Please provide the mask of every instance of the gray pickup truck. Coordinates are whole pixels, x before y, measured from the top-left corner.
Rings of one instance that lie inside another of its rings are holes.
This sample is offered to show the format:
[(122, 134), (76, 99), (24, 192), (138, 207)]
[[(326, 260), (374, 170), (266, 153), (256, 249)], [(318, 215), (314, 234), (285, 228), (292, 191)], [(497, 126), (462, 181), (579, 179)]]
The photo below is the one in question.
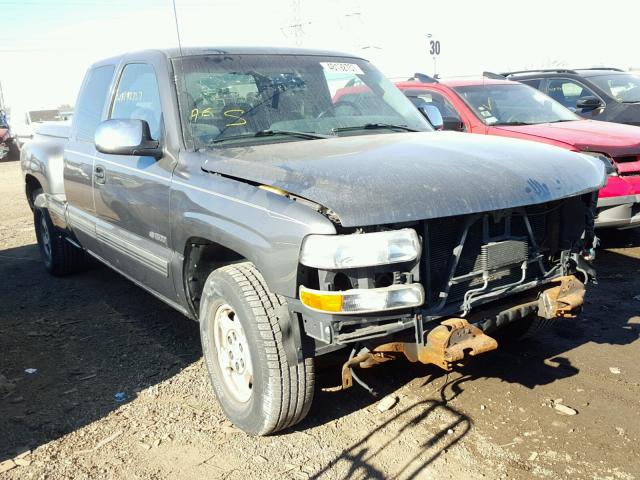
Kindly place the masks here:
[[(142, 51), (100, 61), (88, 70), (78, 98), (70, 131), (61, 126), (40, 130), (20, 153), (28, 200), (33, 209), (37, 237), (46, 269), (58, 276), (82, 270), (89, 254), (199, 323), (204, 356), (216, 396), (228, 418), (247, 433), (268, 434), (298, 423), (308, 413), (314, 392), (314, 357), (346, 347), (339, 387), (362, 383), (356, 367), (368, 367), (402, 356), (448, 370), (464, 358), (498, 348), (492, 332), (513, 327), (513, 335), (527, 335), (558, 318), (576, 315), (592, 272), (588, 261), (594, 242), (593, 221), (596, 193), (606, 180), (604, 165), (588, 157), (536, 143), (433, 130), (440, 122), (436, 111), (421, 113), (367, 61), (351, 55), (319, 51), (236, 48)], [(337, 89), (359, 85), (361, 94), (349, 101), (336, 100)]]

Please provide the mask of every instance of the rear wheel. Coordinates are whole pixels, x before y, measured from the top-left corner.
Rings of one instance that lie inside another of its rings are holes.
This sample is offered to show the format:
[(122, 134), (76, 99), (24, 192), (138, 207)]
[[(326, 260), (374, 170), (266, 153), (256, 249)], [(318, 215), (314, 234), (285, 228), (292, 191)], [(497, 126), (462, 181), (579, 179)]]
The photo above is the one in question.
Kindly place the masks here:
[[(34, 213), (34, 225), (39, 248), (43, 262), (47, 270), (52, 274), (56, 276), (63, 276), (80, 271), (85, 267), (86, 257), (84, 251), (76, 247), (66, 240), (63, 235), (53, 224), (51, 220), (47, 209), (43, 208), (35, 208)], [(34, 199), (41, 190), (40, 190), (34, 193)]]
[(283, 298), (270, 292), (264, 280), (253, 264), (247, 262), (223, 267), (211, 273), (205, 285), (200, 311), (200, 331), (204, 357), (217, 399), (229, 420), (247, 433), (258, 435), (266, 435), (296, 424), (306, 416), (312, 403), (314, 388), (314, 375), (313, 360), (300, 346), (289, 324), (289, 315)]
[(10, 145), (9, 146), (8, 159), (11, 161), (18, 161), (20, 158), (20, 150), (17, 141), (12, 141)]

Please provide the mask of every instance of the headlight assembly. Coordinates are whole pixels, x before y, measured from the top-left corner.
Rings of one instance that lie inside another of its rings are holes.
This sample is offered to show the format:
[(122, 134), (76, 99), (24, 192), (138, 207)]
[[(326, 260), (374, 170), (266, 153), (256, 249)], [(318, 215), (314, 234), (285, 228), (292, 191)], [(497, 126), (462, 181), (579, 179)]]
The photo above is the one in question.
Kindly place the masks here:
[(337, 235), (310, 235), (305, 238), (302, 245), (300, 262), (304, 265), (326, 270), (365, 267), (391, 264), (416, 260), (420, 255), (420, 241), (415, 230), (407, 228), (405, 229), (359, 234)]

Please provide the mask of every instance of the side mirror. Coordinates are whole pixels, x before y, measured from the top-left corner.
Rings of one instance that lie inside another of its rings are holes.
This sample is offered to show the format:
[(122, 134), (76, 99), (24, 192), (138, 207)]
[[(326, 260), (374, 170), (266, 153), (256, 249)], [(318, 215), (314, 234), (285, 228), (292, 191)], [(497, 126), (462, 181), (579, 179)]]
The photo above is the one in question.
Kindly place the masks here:
[(603, 106), (602, 101), (598, 98), (594, 96), (586, 96), (578, 100), (576, 104), (576, 108), (582, 110), (594, 110)]
[(440, 110), (435, 106), (426, 104), (418, 106), (419, 110), (436, 130), (442, 130), (444, 125), (443, 119)]
[(110, 119), (99, 124), (94, 135), (94, 142), (97, 150), (102, 153), (118, 155), (149, 156), (159, 159), (163, 154), (159, 142), (151, 138), (149, 126), (146, 121), (137, 119)]
[(459, 118), (453, 117), (443, 117), (443, 130), (448, 131), (458, 131), (460, 132), (465, 131), (465, 126), (463, 122)]

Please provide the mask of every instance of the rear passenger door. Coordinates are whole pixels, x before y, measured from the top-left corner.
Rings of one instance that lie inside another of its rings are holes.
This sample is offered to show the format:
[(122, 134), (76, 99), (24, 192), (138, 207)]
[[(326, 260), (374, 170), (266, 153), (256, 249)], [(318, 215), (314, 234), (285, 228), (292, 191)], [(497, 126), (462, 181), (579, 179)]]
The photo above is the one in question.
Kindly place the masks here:
[(95, 229), (96, 210), (93, 195), (94, 173), (94, 164), (97, 153), (94, 144), (94, 135), (96, 128), (102, 119), (108, 102), (109, 92), (115, 70), (115, 65), (104, 65), (92, 68), (87, 72), (76, 103), (71, 136), (65, 147), (64, 160), (64, 186), (68, 207), (69, 223), (75, 235), (83, 247), (95, 253), (99, 250)]
[[(101, 244), (101, 256), (124, 274), (168, 298), (173, 298), (175, 293), (169, 271), (171, 252), (169, 248), (170, 224), (169, 205), (170, 183), (174, 163), (171, 157), (165, 156), (157, 160), (148, 156), (117, 155), (98, 153), (94, 169), (97, 176), (94, 193), (97, 217), (96, 232)], [(108, 117), (114, 119), (140, 119), (148, 122), (152, 138), (163, 143), (163, 115), (156, 73), (152, 65), (145, 63), (129, 63), (122, 68), (113, 97)]]

